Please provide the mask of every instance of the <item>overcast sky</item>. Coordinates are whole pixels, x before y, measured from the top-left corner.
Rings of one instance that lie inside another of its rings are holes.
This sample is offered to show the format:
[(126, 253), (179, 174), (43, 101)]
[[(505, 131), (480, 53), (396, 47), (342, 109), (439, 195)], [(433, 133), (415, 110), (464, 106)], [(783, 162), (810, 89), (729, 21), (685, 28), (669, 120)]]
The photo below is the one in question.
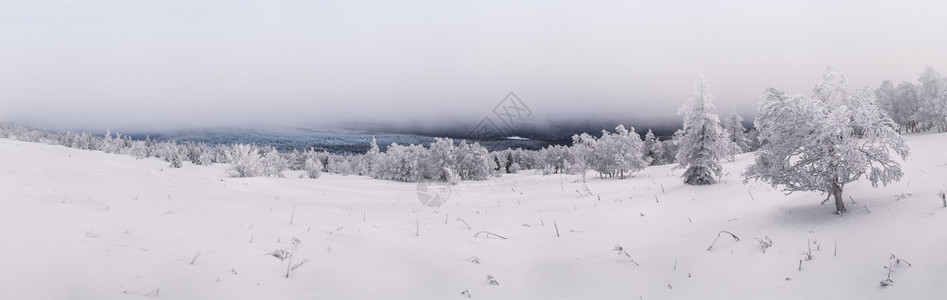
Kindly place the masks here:
[(481, 119), (510, 91), (515, 91), (537, 116), (599, 116), (620, 117), (671, 116), (692, 91), (698, 69), (706, 75), (720, 111), (754, 112), (761, 90), (768, 86), (808, 93), (827, 66), (835, 66), (847, 75), (850, 86), (877, 85), (884, 79), (914, 82), (927, 64), (947, 73), (947, 2), (871, 1), (416, 1), (293, 1), (165, 0), (66, 1), (0, 0), (0, 119), (41, 127), (132, 130), (213, 126), (302, 125), (340, 121), (407, 121)]

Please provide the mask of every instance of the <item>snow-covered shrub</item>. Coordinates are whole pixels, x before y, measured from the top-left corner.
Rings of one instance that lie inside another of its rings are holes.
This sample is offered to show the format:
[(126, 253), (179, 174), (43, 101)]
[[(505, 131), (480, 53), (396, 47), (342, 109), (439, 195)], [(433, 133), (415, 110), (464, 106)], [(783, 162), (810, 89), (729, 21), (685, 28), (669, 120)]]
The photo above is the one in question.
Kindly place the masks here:
[(284, 177), (282, 172), (287, 168), (288, 164), (287, 160), (276, 150), (272, 149), (265, 154), (263, 158), (263, 175), (273, 177)]
[(133, 141), (131, 146), (128, 150), (129, 154), (139, 159), (142, 159), (148, 157), (150, 153), (150, 151), (145, 141)]
[(228, 174), (233, 177), (251, 177), (260, 176), (263, 172), (263, 165), (262, 158), (257, 147), (249, 144), (235, 144), (227, 153), (227, 159), (230, 163), (231, 167), (227, 169)]
[(320, 177), (322, 172), (323, 167), (321, 161), (314, 157), (308, 157), (305, 161), (302, 168), (305, 172), (305, 174), (308, 178), (315, 179)]
[(346, 176), (355, 173), (355, 167), (350, 159), (350, 156), (333, 154), (329, 154), (327, 158), (328, 164), (328, 172), (339, 174)]

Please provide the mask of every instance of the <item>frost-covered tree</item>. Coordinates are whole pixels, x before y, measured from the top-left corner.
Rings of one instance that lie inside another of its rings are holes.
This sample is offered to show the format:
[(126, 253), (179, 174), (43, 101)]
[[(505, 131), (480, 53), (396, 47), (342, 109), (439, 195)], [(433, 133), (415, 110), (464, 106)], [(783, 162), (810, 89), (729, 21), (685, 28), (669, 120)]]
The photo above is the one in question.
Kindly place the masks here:
[(322, 172), (323, 167), (321, 161), (317, 158), (313, 156), (308, 156), (304, 161), (302, 168), (308, 178), (315, 179), (320, 177)]
[(571, 173), (579, 174), (584, 182), (586, 179), (587, 173), (595, 159), (594, 155), (592, 150), (597, 142), (597, 139), (587, 133), (580, 134), (576, 134), (572, 136), (572, 146), (569, 148), (571, 156), (571, 161), (573, 161), (568, 172)]
[(673, 154), (668, 154), (667, 144), (671, 141), (662, 141), (658, 138), (656, 138), (655, 141), (650, 148), (650, 153), (651, 151), (653, 159), (650, 165), (665, 165), (670, 163), (669, 160), (673, 158)]
[(288, 168), (288, 162), (276, 149), (272, 149), (264, 153), (263, 162), (263, 175), (273, 177), (284, 177), (283, 171)]
[(918, 94), (920, 105), (919, 113), (927, 128), (937, 128), (939, 132), (944, 132), (947, 128), (947, 80), (941, 74), (931, 67), (926, 67), (919, 79)]
[(455, 157), (458, 151), (452, 139), (446, 138), (435, 138), (435, 141), (429, 145), (427, 159), (422, 163), (424, 170), (424, 177), (441, 181), (447, 181), (452, 173), (456, 174), (456, 166), (457, 160)]
[(424, 170), (421, 163), (426, 160), (428, 152), (423, 146), (417, 145), (403, 146), (393, 142), (387, 149), (387, 151), (379, 156), (377, 168), (374, 169), (373, 177), (380, 179), (411, 182), (417, 181), (423, 178)]
[(377, 163), (378, 156), (380, 155), (380, 149), (378, 145), (374, 136), (373, 136), (371, 141), (370, 148), (364, 156), (364, 169), (362, 173), (363, 175), (372, 174), (374, 168)]
[(585, 133), (573, 136), (573, 144), (570, 150), (572, 159), (569, 172), (583, 174), (589, 168), (598, 171), (601, 177), (613, 177), (617, 176), (623, 178), (627, 174), (640, 170), (647, 166), (647, 162), (642, 157), (643, 144), (639, 135), (633, 129), (629, 130), (622, 125), (618, 125), (613, 133), (603, 130), (601, 137), (597, 139)]
[(642, 151), (643, 145), (641, 137), (636, 133), (634, 128), (627, 129), (622, 125), (616, 126), (615, 140), (616, 146), (614, 147), (617, 164), (617, 171), (620, 178), (624, 178), (626, 174), (630, 174), (643, 169), (649, 164), (642, 158)]
[(736, 154), (751, 151), (750, 139), (747, 137), (746, 130), (742, 123), (744, 119), (734, 111), (729, 114), (725, 119), (724, 117), (723, 128), (727, 135), (732, 147), (734, 147), (733, 154)]
[(558, 145), (552, 145), (540, 150), (539, 155), (544, 174), (566, 173), (568, 169), (572, 167), (574, 158), (569, 147)]
[(678, 142), (679, 149), (676, 154), (676, 159), (679, 168), (686, 169), (683, 176), (685, 184), (704, 185), (715, 183), (722, 174), (722, 168), (719, 161), (729, 155), (732, 151), (731, 145), (719, 123), (719, 118), (713, 111), (712, 96), (703, 75), (699, 74), (695, 88), (694, 95), (679, 109), (678, 114), (684, 117), (682, 133)]
[(227, 159), (230, 163), (231, 167), (227, 169), (227, 173), (233, 177), (253, 177), (261, 175), (263, 171), (263, 166), (262, 157), (257, 147), (250, 144), (235, 144), (227, 153)]
[(457, 148), (457, 153), (455, 165), (452, 169), (456, 170), (461, 179), (466, 180), (484, 180), (493, 175), (495, 170), (491, 163), (489, 151), (478, 143), (469, 144), (465, 141), (461, 141)]
[(904, 158), (910, 153), (902, 138), (896, 131), (897, 125), (881, 110), (875, 105), (874, 93), (867, 87), (848, 94), (839, 105), (833, 105), (822, 100), (810, 98), (803, 95), (788, 95), (781, 91), (771, 88), (764, 91), (758, 115), (754, 123), (759, 132), (759, 136), (762, 146), (757, 152), (754, 163), (744, 172), (745, 180), (755, 179), (778, 186), (789, 192), (802, 191), (821, 191), (834, 198), (837, 214), (845, 211), (842, 193), (845, 185), (866, 176), (875, 187), (879, 183), (886, 184), (900, 179), (903, 174), (899, 163), (892, 156)]
[(847, 81), (844, 75), (838, 70), (832, 67), (828, 67), (825, 71), (822, 79), (813, 89), (813, 98), (821, 101), (829, 105), (834, 106), (841, 105), (843, 100), (847, 98), (847, 94), (848, 90), (847, 85)]
[(511, 152), (507, 152), (506, 155), (506, 159), (504, 163), (504, 171), (509, 174), (511, 173), (515, 173), (516, 171), (511, 169), (514, 163), (513, 157)]
[[(919, 132), (921, 128), (920, 129), (921, 116), (920, 111), (921, 103), (918, 94), (917, 86), (909, 82), (904, 82), (899, 84), (896, 91), (895, 106), (899, 108), (894, 117), (904, 126), (906, 132)], [(889, 116), (891, 116), (892, 112), (889, 112)]]
[(656, 161), (658, 159), (655, 154), (655, 145), (659, 142), (653, 133), (651, 129), (649, 129), (645, 136), (642, 146), (642, 159), (649, 165), (657, 165)]
[(339, 174), (345, 176), (357, 173), (357, 166), (354, 157), (347, 155), (329, 154), (327, 158), (329, 163), (328, 172)]

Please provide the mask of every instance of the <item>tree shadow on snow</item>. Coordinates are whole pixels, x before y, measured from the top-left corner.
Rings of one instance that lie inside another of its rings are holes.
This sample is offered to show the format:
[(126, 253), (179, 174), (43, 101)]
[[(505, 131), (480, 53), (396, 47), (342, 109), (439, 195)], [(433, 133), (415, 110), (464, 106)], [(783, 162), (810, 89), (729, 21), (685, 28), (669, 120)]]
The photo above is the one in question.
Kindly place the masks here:
[(801, 226), (834, 224), (855, 217), (863, 215), (865, 212), (859, 207), (852, 206), (846, 203), (847, 212), (841, 216), (836, 214), (834, 202), (830, 201), (820, 205), (821, 201), (818, 197), (805, 196), (790, 200), (786, 199), (787, 203), (778, 207), (773, 213), (772, 219), (774, 224), (782, 226)]

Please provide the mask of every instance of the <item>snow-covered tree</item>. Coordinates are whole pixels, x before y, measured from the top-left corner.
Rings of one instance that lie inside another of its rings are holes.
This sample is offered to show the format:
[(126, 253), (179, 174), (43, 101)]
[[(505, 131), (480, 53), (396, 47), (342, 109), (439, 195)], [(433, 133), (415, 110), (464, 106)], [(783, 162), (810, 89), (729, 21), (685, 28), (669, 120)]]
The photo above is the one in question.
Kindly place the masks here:
[(436, 140), (429, 145), (427, 159), (422, 164), (424, 171), (424, 177), (441, 181), (448, 181), (451, 172), (456, 173), (456, 168), (457, 160), (455, 157), (458, 151), (452, 139), (446, 138), (434, 138)]
[(411, 182), (417, 181), (423, 178), (424, 173), (422, 162), (426, 160), (428, 152), (423, 146), (417, 145), (403, 146), (393, 142), (383, 154), (379, 155), (377, 168), (374, 169), (373, 177), (380, 179)]
[(253, 177), (261, 175), (263, 171), (263, 165), (262, 158), (257, 147), (250, 144), (236, 144), (231, 147), (230, 151), (227, 152), (227, 159), (230, 163), (231, 167), (227, 169), (228, 174), (233, 177)]
[(313, 156), (308, 156), (305, 160), (303, 164), (302, 169), (307, 177), (313, 179), (319, 178), (321, 175), (323, 167), (321, 161), (317, 158)]
[(679, 164), (678, 168), (686, 169), (683, 176), (685, 183), (695, 185), (705, 185), (715, 183), (722, 174), (722, 168), (719, 161), (729, 155), (732, 151), (731, 145), (719, 123), (719, 118), (713, 111), (712, 96), (703, 75), (699, 73), (693, 96), (679, 109), (678, 114), (684, 117), (682, 133), (678, 144), (679, 148), (676, 154), (676, 159)]
[(746, 134), (746, 129), (741, 122), (745, 119), (734, 111), (729, 114), (723, 121), (723, 128), (727, 135), (732, 147), (734, 147), (733, 154), (743, 153), (751, 150), (750, 141)]
[(655, 145), (659, 142), (653, 133), (651, 129), (649, 129), (645, 136), (642, 146), (642, 159), (649, 165), (657, 165), (656, 161), (658, 160), (655, 154)]
[(926, 128), (936, 128), (941, 132), (947, 131), (947, 80), (941, 74), (931, 67), (926, 67), (924, 71), (919, 78), (918, 95), (920, 106), (919, 112)]
[(363, 171), (363, 175), (372, 174), (374, 168), (377, 163), (378, 156), (380, 155), (380, 149), (376, 141), (376, 138), (373, 136), (371, 141), (370, 148), (364, 156), (364, 164), (365, 166)]
[(843, 100), (847, 98), (847, 94), (848, 90), (846, 77), (838, 70), (832, 67), (828, 67), (825, 71), (822, 79), (813, 89), (813, 98), (821, 101), (829, 105), (836, 106), (841, 104)]
[(649, 164), (642, 158), (642, 151), (643, 145), (641, 137), (636, 133), (634, 128), (627, 129), (622, 125), (616, 126), (615, 140), (616, 144), (615, 149), (615, 153), (617, 164), (617, 171), (620, 178), (624, 178), (626, 174), (630, 174), (643, 169)]
[(457, 148), (457, 152), (455, 165), (452, 169), (456, 171), (462, 180), (484, 180), (490, 177), (495, 171), (491, 164), (490, 154), (486, 148), (477, 143), (470, 144), (465, 141), (461, 141)]
[(758, 131), (762, 146), (757, 152), (755, 162), (744, 172), (745, 180), (755, 179), (778, 186), (789, 192), (800, 191), (821, 191), (834, 198), (837, 213), (845, 212), (842, 194), (845, 185), (866, 176), (874, 186), (899, 180), (903, 174), (899, 163), (892, 156), (904, 158), (910, 153), (902, 138), (896, 131), (897, 125), (881, 110), (875, 105), (875, 94), (868, 88), (860, 89), (850, 93), (845, 91), (846, 96), (838, 106), (802, 95), (788, 95), (781, 91), (771, 88), (764, 91), (758, 115), (754, 123)]
[(567, 169), (571, 167), (574, 158), (569, 147), (558, 145), (552, 145), (540, 150), (539, 155), (543, 169), (543, 174), (567, 173)]
[(263, 175), (273, 177), (284, 177), (283, 172), (288, 166), (288, 162), (276, 149), (271, 149), (264, 154), (263, 161)]
[(329, 154), (327, 158), (328, 162), (328, 172), (339, 174), (345, 176), (357, 173), (357, 165), (352, 156), (346, 155), (333, 154)]
[(651, 165), (665, 165), (671, 163), (669, 160), (673, 158), (673, 154), (668, 154), (667, 144), (671, 141), (662, 141), (655, 137), (655, 141), (650, 148), (650, 151), (653, 158)]
[(579, 174), (584, 182), (586, 179), (587, 173), (591, 166), (594, 162), (595, 158), (592, 150), (597, 142), (596, 138), (586, 133), (576, 134), (572, 136), (572, 145), (569, 150), (572, 157), (571, 160), (573, 162), (570, 167), (569, 173)]

